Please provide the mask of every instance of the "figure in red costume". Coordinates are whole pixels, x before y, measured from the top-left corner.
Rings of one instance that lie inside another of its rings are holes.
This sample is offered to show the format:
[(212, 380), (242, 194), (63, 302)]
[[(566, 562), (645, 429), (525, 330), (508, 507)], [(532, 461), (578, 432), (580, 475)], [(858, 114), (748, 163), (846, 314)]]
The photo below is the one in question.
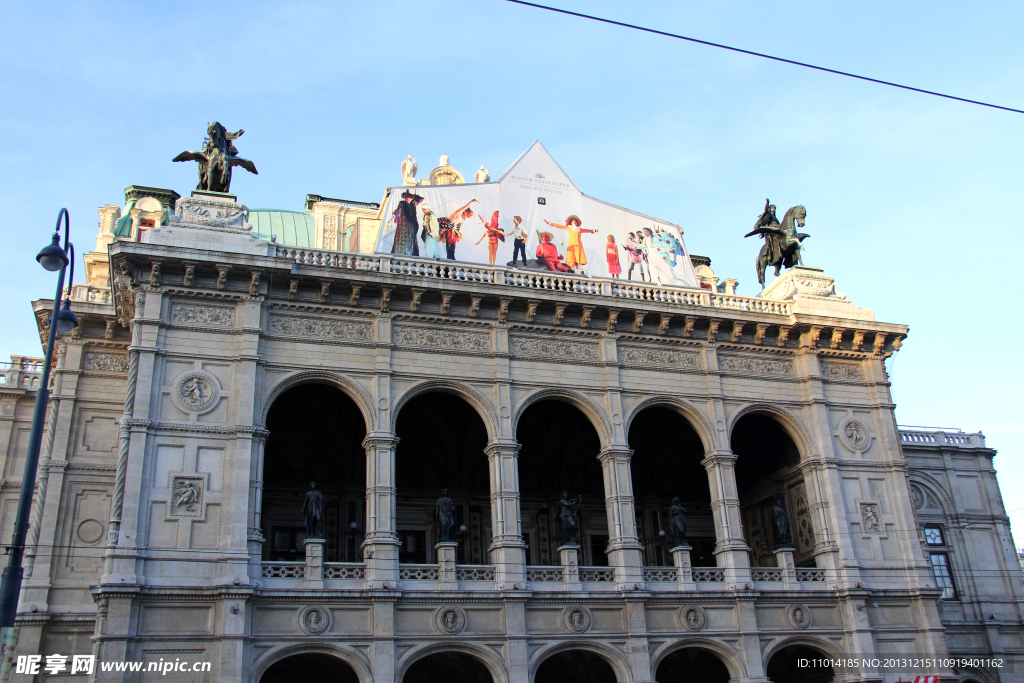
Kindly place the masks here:
[(573, 273), (574, 271), (565, 265), (562, 261), (564, 257), (558, 254), (557, 247), (551, 243), (553, 235), (548, 232), (543, 232), (539, 234), (540, 240), (536, 254), (539, 264), (552, 271)]

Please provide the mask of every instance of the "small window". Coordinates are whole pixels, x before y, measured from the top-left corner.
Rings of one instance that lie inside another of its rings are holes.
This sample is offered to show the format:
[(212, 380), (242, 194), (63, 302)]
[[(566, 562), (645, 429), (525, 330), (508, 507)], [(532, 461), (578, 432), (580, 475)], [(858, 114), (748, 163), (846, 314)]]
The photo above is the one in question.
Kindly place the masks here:
[(154, 219), (140, 219), (140, 227), (145, 228), (151, 228), (155, 227), (155, 223)]
[(943, 531), (942, 527), (938, 525), (930, 525), (924, 527), (924, 532), (926, 544), (929, 546), (945, 546)]
[(938, 588), (942, 589), (942, 599), (947, 600), (958, 600), (949, 563), (948, 555), (945, 553), (931, 553), (930, 558), (934, 576)]

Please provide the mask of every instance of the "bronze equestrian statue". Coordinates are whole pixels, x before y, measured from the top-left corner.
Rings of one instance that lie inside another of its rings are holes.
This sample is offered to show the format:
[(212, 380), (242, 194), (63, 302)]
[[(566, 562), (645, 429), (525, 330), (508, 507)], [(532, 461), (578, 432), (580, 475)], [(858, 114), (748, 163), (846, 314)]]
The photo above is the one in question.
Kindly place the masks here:
[(174, 158), (173, 162), (195, 161), (199, 163), (199, 183), (196, 189), (224, 193), (229, 192), (233, 166), (239, 166), (254, 174), (258, 174), (255, 165), (249, 160), (237, 157), (238, 152), (232, 141), (243, 135), (244, 129), (233, 133), (228, 132), (223, 125), (216, 121), (208, 125), (208, 136), (204, 141), (202, 152), (185, 151)]
[(795, 228), (805, 226), (806, 210), (804, 206), (795, 206), (787, 210), (781, 225), (775, 215), (775, 207), (767, 198), (765, 208), (755, 224), (754, 229), (744, 237), (760, 235), (766, 240), (757, 257), (756, 266), (759, 284), (764, 288), (766, 267), (770, 265), (775, 267), (775, 276), (779, 276), (781, 268), (790, 268), (796, 265), (802, 265), (801, 254), (801, 242), (810, 235), (798, 232)]

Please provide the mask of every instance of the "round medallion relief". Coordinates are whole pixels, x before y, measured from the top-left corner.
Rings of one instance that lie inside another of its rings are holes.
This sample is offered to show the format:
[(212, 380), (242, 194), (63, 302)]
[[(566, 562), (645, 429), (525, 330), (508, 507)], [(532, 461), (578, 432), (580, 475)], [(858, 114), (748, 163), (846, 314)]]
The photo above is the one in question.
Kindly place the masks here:
[(872, 438), (866, 425), (858, 419), (853, 417), (847, 417), (839, 422), (839, 434), (840, 440), (846, 447), (852, 451), (861, 453), (867, 450), (870, 446)]
[(104, 531), (104, 527), (103, 523), (95, 519), (86, 519), (77, 526), (76, 534), (81, 541), (86, 544), (93, 544), (97, 542), (102, 538)]
[(322, 606), (316, 605), (311, 605), (300, 610), (298, 617), (298, 624), (301, 630), (312, 635), (318, 635), (327, 631), (331, 624), (332, 618), (330, 610)]
[(911, 497), (912, 503), (915, 509), (921, 509), (925, 503), (925, 495), (921, 488), (916, 485), (911, 485)]
[(564, 627), (570, 632), (575, 633), (582, 633), (588, 631), (592, 624), (592, 615), (589, 609), (581, 606), (572, 606), (563, 610), (562, 619)]
[(195, 413), (204, 413), (214, 409), (220, 397), (220, 389), (216, 378), (209, 372), (196, 370), (183, 373), (175, 380), (172, 390), (172, 398), (177, 405), (186, 412)]
[(690, 605), (680, 609), (678, 617), (680, 624), (685, 630), (693, 632), (702, 630), (706, 626), (707, 620), (707, 616), (706, 611), (702, 607)]
[(786, 619), (793, 628), (804, 630), (811, 626), (812, 622), (811, 613), (807, 606), (802, 604), (795, 604), (789, 606), (786, 611)]
[(440, 632), (445, 634), (454, 635), (459, 633), (466, 627), (466, 619), (465, 612), (459, 607), (450, 605), (439, 608), (435, 613), (435, 625)]

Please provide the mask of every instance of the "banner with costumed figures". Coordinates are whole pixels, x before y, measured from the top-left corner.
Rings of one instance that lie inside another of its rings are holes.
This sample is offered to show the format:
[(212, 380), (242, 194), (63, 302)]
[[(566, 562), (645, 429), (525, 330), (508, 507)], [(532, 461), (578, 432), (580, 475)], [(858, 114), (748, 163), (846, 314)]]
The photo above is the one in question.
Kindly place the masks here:
[(376, 247), (376, 252), (431, 259), (486, 264), (694, 287), (699, 286), (679, 226), (589, 197), (577, 188), (539, 142), (534, 143), (496, 182), (448, 185), (414, 185), (391, 188), (385, 209), (384, 219)]

